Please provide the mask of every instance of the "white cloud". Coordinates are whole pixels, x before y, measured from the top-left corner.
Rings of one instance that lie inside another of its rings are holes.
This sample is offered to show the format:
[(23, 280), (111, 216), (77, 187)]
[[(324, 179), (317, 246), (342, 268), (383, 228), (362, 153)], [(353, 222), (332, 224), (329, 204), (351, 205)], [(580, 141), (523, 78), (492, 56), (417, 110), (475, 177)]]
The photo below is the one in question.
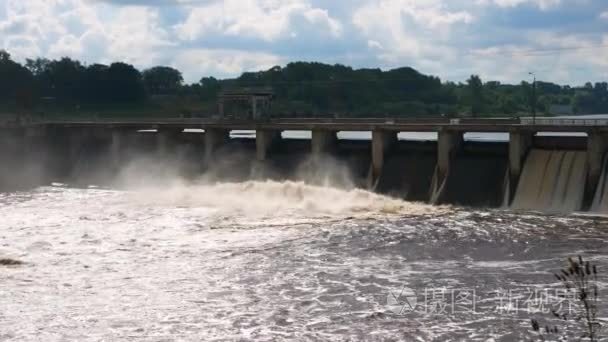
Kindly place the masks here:
[(0, 20), (0, 33), (9, 36), (4, 41), (4, 48), (12, 52), (17, 59), (31, 58), (40, 55), (51, 58), (57, 58), (65, 56), (97, 62), (108, 62), (119, 60), (147, 66), (160, 59), (161, 49), (173, 46), (168, 33), (159, 22), (159, 9), (136, 6), (129, 6), (112, 9), (112, 17), (102, 19), (99, 14), (105, 5), (83, 0), (8, 0), (6, 21)]
[(549, 32), (535, 32), (534, 36), (528, 34), (529, 40), (517, 45), (513, 44), (474, 50), (467, 62), (468, 68), (477, 72), (487, 79), (493, 79), (508, 82), (518, 82), (527, 77), (528, 72), (533, 71), (539, 79), (564, 84), (582, 84), (588, 81), (596, 82), (608, 78), (608, 61), (604, 58), (608, 53), (608, 34), (604, 34), (600, 39), (592, 39), (587, 36), (575, 34), (566, 35)]
[(292, 36), (291, 20), (293, 16), (302, 16), (309, 24), (325, 28), (334, 37), (339, 37), (342, 32), (342, 26), (339, 21), (329, 16), (327, 10), (313, 7), (305, 0), (226, 0), (222, 2), (214, 1), (206, 5), (192, 5), (190, 12), (186, 20), (175, 27), (179, 37), (183, 40), (195, 40), (208, 35), (221, 34), (232, 36), (237, 36), (257, 38), (270, 42), (283, 37)]
[(454, 25), (471, 23), (474, 19), (473, 15), (465, 11), (449, 11), (440, 0), (430, 0), (423, 2), (412, 0), (382, 0), (368, 3), (355, 11), (352, 20), (355, 26), (368, 41), (368, 47), (375, 49), (383, 47), (382, 51), (379, 57), (390, 64), (403, 64), (403, 58), (434, 58), (440, 51), (448, 52), (449, 48), (446, 44), (449, 40)]
[(108, 54), (111, 58), (141, 65), (149, 66), (153, 64), (160, 58), (160, 54), (166, 52), (161, 50), (164, 50), (175, 45), (170, 39), (169, 33), (163, 28), (159, 22), (159, 16), (158, 9), (151, 9), (140, 7), (126, 7), (120, 9), (114, 20), (107, 25), (104, 31), (106, 37), (109, 41)]
[(368, 40), (367, 44), (369, 48), (382, 50), (383, 48), (382, 44), (380, 42), (373, 40)]
[(37, 56), (41, 54), (41, 51), (35, 40), (27, 36), (20, 35), (13, 35), (4, 39), (2, 49), (9, 51), (14, 58), (21, 59), (32, 56)]
[[(158, 64), (165, 64), (180, 68), (188, 81), (196, 81), (203, 75), (233, 77), (244, 71), (264, 69), (293, 60), (315, 60), (333, 63), (349, 63), (364, 67), (382, 67), (413, 66), (422, 72), (438, 75), (445, 79), (463, 80), (472, 73), (479, 73), (485, 78), (519, 82), (531, 69), (547, 75), (546, 80), (577, 82), (586, 78), (608, 78), (608, 50), (597, 45), (608, 44), (608, 37), (603, 32), (597, 18), (608, 19), (608, 11), (601, 13), (589, 10), (589, 20), (581, 31), (587, 31), (591, 25), (598, 25), (597, 34), (576, 34), (577, 26), (569, 26), (569, 35), (560, 34), (554, 29), (511, 27), (504, 23), (493, 25), (491, 15), (495, 15), (497, 9), (521, 6), (535, 6), (530, 13), (553, 9), (556, 13), (539, 13), (535, 15), (567, 15), (565, 5), (578, 4), (581, 10), (593, 9), (600, 0), (361, 0), (332, 2), (321, 0), (166, 0), (0, 0), (0, 48), (6, 49), (18, 60), (40, 56), (52, 58), (67, 56), (89, 63), (107, 63), (119, 60), (144, 68)], [(545, 54), (529, 54), (533, 49), (553, 49), (561, 47), (577, 49)]]
[(177, 53), (173, 62), (173, 66), (181, 70), (186, 70), (190, 71), (187, 81), (197, 82), (202, 76), (209, 75), (214, 75), (222, 77), (234, 77), (245, 71), (256, 71), (268, 69), (285, 62), (281, 57), (266, 53), (237, 50), (213, 49), (185, 49)]
[(324, 26), (328, 29), (332, 36), (337, 37), (341, 36), (342, 32), (342, 25), (339, 21), (335, 19), (330, 16), (327, 10), (316, 8), (307, 8), (302, 14), (311, 24)]
[(79, 39), (73, 35), (70, 34), (63, 36), (49, 48), (48, 53), (49, 56), (81, 56), (83, 53), (83, 47)]
[(477, 3), (484, 5), (488, 4), (492, 4), (496, 5), (500, 7), (514, 7), (525, 4), (531, 4), (538, 7), (542, 10), (547, 10), (558, 6), (563, 2), (560, 0), (477, 0)]

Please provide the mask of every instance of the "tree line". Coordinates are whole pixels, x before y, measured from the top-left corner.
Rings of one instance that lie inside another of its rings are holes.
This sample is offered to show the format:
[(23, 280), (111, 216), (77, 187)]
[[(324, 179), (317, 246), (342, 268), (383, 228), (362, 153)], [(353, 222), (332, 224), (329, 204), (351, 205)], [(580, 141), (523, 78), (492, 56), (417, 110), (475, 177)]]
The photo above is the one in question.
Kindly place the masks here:
[(55, 108), (67, 115), (80, 111), (108, 108), (113, 108), (126, 116), (139, 107), (145, 114), (162, 107), (164, 115), (187, 115), (206, 116), (216, 113), (216, 98), (223, 89), (272, 89), (274, 96), (272, 114), (279, 116), (440, 116), (510, 116), (527, 115), (535, 109), (544, 115), (558, 110), (564, 113), (583, 114), (608, 113), (608, 84), (604, 82), (579, 86), (565, 86), (539, 81), (534, 84), (526, 81), (513, 85), (493, 81), (483, 82), (479, 76), (473, 75), (464, 83), (442, 82), (440, 78), (422, 74), (412, 68), (406, 67), (384, 71), (380, 69), (354, 69), (348, 66), (303, 62), (290, 63), (284, 67), (277, 66), (265, 71), (247, 72), (236, 78), (221, 80), (211, 77), (204, 77), (198, 82), (186, 84), (180, 71), (166, 66), (158, 66), (141, 71), (128, 63), (116, 62), (109, 65), (99, 64), (88, 65), (67, 57), (56, 60), (41, 58), (29, 59), (23, 64), (14, 61), (8, 52), (0, 50), (0, 110), (36, 113)]

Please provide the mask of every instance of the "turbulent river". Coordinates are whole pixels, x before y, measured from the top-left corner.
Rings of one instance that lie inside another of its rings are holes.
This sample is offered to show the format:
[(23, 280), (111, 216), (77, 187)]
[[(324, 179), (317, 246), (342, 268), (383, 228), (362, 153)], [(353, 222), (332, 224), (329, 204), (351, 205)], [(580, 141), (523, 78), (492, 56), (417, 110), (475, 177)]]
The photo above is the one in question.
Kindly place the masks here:
[[(359, 190), (345, 191), (296, 183), (250, 182), (233, 184), (203, 185), (182, 184), (133, 190), (79, 189), (56, 185), (20, 193), (0, 194), (0, 258), (11, 258), (25, 262), (18, 266), (0, 266), (0, 341), (270, 341), (293, 340), (334, 341), (515, 341), (531, 339), (529, 319), (548, 319), (547, 307), (560, 304), (559, 285), (552, 274), (564, 266), (567, 257), (581, 254), (598, 265), (601, 271), (608, 271), (608, 222), (602, 218), (579, 216), (549, 216), (531, 213), (439, 207), (403, 202)], [(600, 289), (608, 299), (605, 276)], [(608, 315), (607, 305), (602, 305), (604, 318)]]

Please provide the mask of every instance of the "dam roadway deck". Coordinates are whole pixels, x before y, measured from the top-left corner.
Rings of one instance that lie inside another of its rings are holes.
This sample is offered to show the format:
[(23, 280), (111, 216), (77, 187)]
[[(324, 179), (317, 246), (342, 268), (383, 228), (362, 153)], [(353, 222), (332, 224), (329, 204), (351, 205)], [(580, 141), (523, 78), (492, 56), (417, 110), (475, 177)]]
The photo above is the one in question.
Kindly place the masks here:
[(189, 119), (179, 118), (153, 119), (126, 119), (80, 119), (37, 121), (21, 124), (25, 126), (41, 126), (61, 128), (141, 129), (205, 129), (250, 130), (315, 130), (338, 131), (373, 131), (377, 130), (397, 132), (435, 132), (447, 130), (457, 132), (509, 132), (516, 131), (539, 132), (608, 132), (608, 119), (577, 119), (539, 118), (535, 120), (529, 119), (382, 119), (340, 119), (308, 118), (286, 119), (272, 119), (261, 121), (194, 118)]

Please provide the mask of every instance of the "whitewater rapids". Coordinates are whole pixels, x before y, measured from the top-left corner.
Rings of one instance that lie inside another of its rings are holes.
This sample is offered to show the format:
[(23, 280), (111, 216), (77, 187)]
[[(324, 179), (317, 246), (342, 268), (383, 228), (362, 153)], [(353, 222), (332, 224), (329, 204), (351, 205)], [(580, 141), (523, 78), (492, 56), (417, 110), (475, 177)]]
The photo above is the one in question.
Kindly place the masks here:
[(526, 337), (530, 311), (501, 313), (491, 310), (497, 303), (489, 299), (480, 304), (479, 312), (448, 314), (416, 312), (398, 316), (387, 297), (405, 286), (418, 291), (428, 288), (471, 288), (487, 299), (499, 288), (522, 289), (555, 285), (550, 272), (560, 268), (568, 255), (583, 253), (605, 270), (608, 265), (606, 222), (598, 218), (543, 216), (494, 211), (477, 211), (410, 203), (358, 190), (343, 190), (289, 182), (249, 182), (241, 183), (195, 184), (182, 183), (125, 190), (83, 189), (54, 186), (27, 192), (0, 194), (0, 257), (23, 261), (25, 265), (0, 268), (0, 341), (223, 341), (246, 340), (268, 341), (293, 340), (365, 341), (372, 340), (495, 340), (516, 341)]

